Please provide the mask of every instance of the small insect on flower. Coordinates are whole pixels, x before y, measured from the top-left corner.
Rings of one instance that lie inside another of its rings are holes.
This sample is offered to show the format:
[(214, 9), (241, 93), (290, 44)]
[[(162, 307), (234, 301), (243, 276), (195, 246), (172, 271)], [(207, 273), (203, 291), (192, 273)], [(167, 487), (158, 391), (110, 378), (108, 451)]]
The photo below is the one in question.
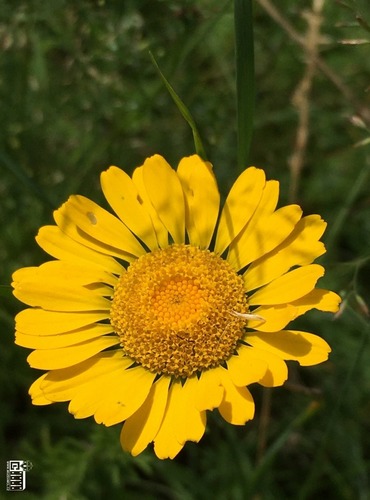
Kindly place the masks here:
[(266, 320), (262, 317), (258, 315), (250, 313), (240, 313), (236, 311), (231, 311), (230, 313), (235, 316), (246, 319), (247, 320), (256, 320), (264, 323), (265, 321)]
[(303, 216), (300, 206), (291, 205), (277, 209), (279, 182), (266, 180), (263, 170), (251, 166), (237, 178), (221, 210), (219, 192), (211, 164), (195, 155), (181, 159), (176, 171), (160, 155), (154, 155), (133, 171), (132, 178), (115, 166), (101, 174), (101, 187), (114, 215), (83, 196), (73, 196), (54, 213), (55, 225), (41, 227), (36, 239), (41, 248), (54, 258), (38, 267), (26, 267), (13, 274), (14, 295), (29, 307), (18, 314), (16, 320), (16, 344), (33, 350), (27, 359), (31, 367), (47, 371), (31, 385), (30, 394), (35, 405), (43, 405), (69, 400), (69, 411), (77, 418), (94, 417), (95, 421), (108, 426), (124, 422), (121, 434), (122, 447), (137, 456), (152, 442), (158, 458), (176, 457), (187, 441), (199, 441), (205, 432), (207, 412), (217, 409), (226, 422), (241, 426), (254, 417), (254, 402), (248, 387), (254, 382), (271, 388), (283, 384), (287, 377), (286, 360), (296, 360), (302, 365), (314, 365), (327, 359), (330, 348), (323, 339), (311, 333), (286, 329), (289, 322), (312, 309), (337, 312), (340, 299), (335, 293), (315, 287), (324, 272), (323, 267), (312, 262), (326, 251), (320, 240), (327, 224), (317, 215)]

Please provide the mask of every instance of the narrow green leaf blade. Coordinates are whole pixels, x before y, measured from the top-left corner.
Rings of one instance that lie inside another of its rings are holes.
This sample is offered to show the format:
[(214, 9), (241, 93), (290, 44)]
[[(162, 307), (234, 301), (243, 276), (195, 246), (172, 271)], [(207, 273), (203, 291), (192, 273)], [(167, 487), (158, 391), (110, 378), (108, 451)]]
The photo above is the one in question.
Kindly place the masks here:
[(193, 135), (194, 143), (196, 152), (203, 160), (207, 159), (201, 138), (194, 120), (190, 112), (181, 99), (175, 91), (162, 72), (159, 67), (152, 53), (149, 52), (151, 59), (161, 78), (168, 91), (180, 112), (191, 128)]
[(253, 131), (253, 122), (255, 102), (254, 56), (253, 21), (252, 0), (234, 0), (235, 45), (236, 57), (236, 79), (237, 101), (237, 109), (238, 163), (239, 171), (247, 168)]

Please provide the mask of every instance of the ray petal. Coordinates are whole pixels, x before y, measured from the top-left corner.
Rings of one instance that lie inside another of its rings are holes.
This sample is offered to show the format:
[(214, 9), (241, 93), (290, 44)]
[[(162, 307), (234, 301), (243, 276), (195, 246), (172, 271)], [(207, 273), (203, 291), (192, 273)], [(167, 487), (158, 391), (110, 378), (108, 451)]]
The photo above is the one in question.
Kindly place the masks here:
[(253, 294), (248, 300), (249, 306), (262, 305), (268, 305), (289, 303), (306, 295), (313, 290), (318, 279), (324, 275), (324, 268), (316, 264), (300, 267), (277, 278)]
[(259, 214), (257, 210), (252, 219), (236, 240), (232, 243), (227, 259), (232, 266), (239, 270), (274, 249), (284, 241), (294, 229), (302, 214), (302, 209), (297, 205), (289, 205), (279, 209), (272, 213)]
[(110, 426), (123, 421), (133, 415), (141, 406), (147, 398), (155, 378), (156, 374), (152, 373), (140, 366), (123, 370), (108, 380), (105, 389), (104, 394), (100, 401), (94, 416), (96, 423), (102, 423), (107, 426)]
[(158, 214), (156, 210), (153, 206), (149, 198), (145, 185), (143, 175), (143, 166), (136, 168), (133, 173), (132, 178), (134, 184), (139, 194), (141, 201), (147, 212), (150, 216), (155, 232), (159, 247), (162, 248), (166, 248), (168, 245), (168, 232), (166, 228), (160, 219)]
[(133, 456), (137, 456), (146, 448), (149, 443), (153, 441), (159, 429), (162, 422), (166, 406), (170, 381), (170, 377), (162, 377), (152, 385), (148, 396), (143, 404), (132, 416), (127, 419), (122, 428), (120, 439), (123, 449), (130, 452)]
[(228, 370), (224, 369), (222, 377), (222, 384), (225, 390), (223, 399), (218, 409), (223, 418), (228, 422), (235, 425), (243, 425), (254, 417), (255, 405), (251, 393), (246, 387), (236, 387), (232, 381)]
[[(269, 350), (258, 348), (253, 347), (249, 348), (246, 349), (250, 349), (253, 356), (259, 359), (263, 362), (267, 363), (268, 367), (264, 375), (258, 382), (260, 384), (267, 387), (273, 387), (280, 386), (287, 380), (288, 374), (287, 366), (283, 359), (278, 356), (274, 353)], [(248, 334), (245, 339), (245, 341), (248, 342)]]
[(36, 308), (28, 308), (20, 312), (16, 317), (16, 330), (24, 334), (41, 336), (45, 335), (49, 336), (69, 332), (75, 330), (108, 318), (109, 316), (109, 311), (101, 311), (93, 312), (89, 311), (77, 312), (60, 312), (48, 311)]
[(109, 324), (95, 324), (91, 325), (85, 326), (71, 332), (62, 334), (46, 335), (32, 335), (26, 334), (16, 331), (15, 340), (15, 344), (32, 349), (57, 349), (74, 345), (92, 339), (106, 335), (113, 332), (113, 327)]
[(45, 378), (48, 374), (49, 373), (44, 373), (44, 374), (34, 381), (32, 385), (30, 386), (29, 391), (30, 396), (31, 394), (32, 400), (32, 404), (37, 405), (43, 406), (44, 405), (48, 405), (52, 403), (52, 401), (45, 397), (45, 396), (42, 389), (42, 385)]
[(146, 160), (143, 166), (143, 177), (146, 191), (150, 200), (160, 219), (172, 237), (174, 242), (180, 244), (185, 242), (185, 210), (184, 195), (178, 175), (160, 155), (154, 155)]
[(301, 315), (310, 310), (315, 308), (321, 311), (330, 312), (337, 312), (342, 299), (339, 295), (334, 292), (328, 290), (316, 288), (310, 292), (306, 295), (296, 300), (291, 303), (297, 310), (297, 316)]
[(258, 381), (265, 375), (268, 365), (264, 360), (253, 356), (253, 351), (246, 346), (240, 345), (237, 350), (237, 355), (232, 356), (228, 359), (227, 364), (229, 374), (232, 381), (237, 387), (245, 386)]
[(115, 335), (90, 339), (79, 343), (79, 344), (58, 349), (47, 349), (35, 350), (28, 356), (27, 360), (31, 367), (48, 370), (55, 370), (65, 368), (79, 363), (110, 347), (117, 345), (120, 341), (119, 337)]
[(256, 335), (248, 334), (247, 340), (250, 345), (270, 352), (285, 360), (297, 360), (301, 366), (311, 366), (326, 361), (331, 350), (325, 340), (313, 334), (301, 331), (283, 330), (283, 331), (271, 333), (264, 333), (260, 332)]
[(219, 209), (220, 196), (218, 191), (217, 182), (214, 175), (211, 164), (202, 160), (199, 156), (193, 155), (182, 159), (178, 166), (177, 172), (180, 179), (185, 197), (186, 217), (186, 227), (189, 237), (190, 243), (201, 248), (208, 248), (210, 244), (217, 220)]
[(181, 383), (174, 383), (170, 386), (166, 409), (164, 415), (160, 428), (154, 439), (154, 451), (158, 458), (162, 459), (169, 458), (173, 458), (180, 452), (184, 445), (179, 442), (176, 438), (174, 431), (176, 413), (178, 402), (181, 397)]
[(202, 372), (195, 388), (194, 403), (196, 408), (201, 411), (206, 410), (211, 410), (219, 406), (223, 397), (224, 389), (221, 383), (221, 379), (220, 368), (214, 368)]
[(122, 265), (118, 263), (115, 259), (96, 250), (90, 248), (79, 241), (75, 241), (66, 234), (62, 232), (58, 226), (43, 226), (39, 231), (36, 240), (41, 248), (50, 255), (57, 259), (76, 264), (80, 263), (87, 264), (93, 268), (99, 268), (111, 273), (118, 275), (125, 271)]
[(265, 183), (265, 175), (263, 171), (254, 167), (250, 167), (243, 172), (237, 179), (231, 189), (222, 210), (217, 233), (215, 247), (215, 251), (221, 255), (224, 251), (237, 236), (250, 219), (255, 211), (261, 199)]
[(41, 388), (46, 398), (54, 402), (71, 400), (78, 392), (83, 391), (85, 384), (91, 383), (93, 386), (100, 378), (117, 370), (123, 370), (132, 365), (133, 361), (129, 357), (124, 357), (121, 349), (102, 352), (78, 364), (69, 367), (48, 372), (41, 385)]
[(127, 227), (117, 218), (87, 198), (80, 196), (71, 196), (67, 202), (54, 212), (54, 219), (61, 231), (78, 243), (79, 243), (91, 249), (110, 256), (117, 257), (129, 262), (146, 252), (139, 242)]
[(317, 240), (322, 236), (327, 224), (317, 215), (310, 215), (299, 220), (291, 234), (279, 245), (271, 251), (253, 262), (244, 273), (243, 278), (246, 286), (246, 290), (252, 290), (268, 283), (282, 275), (294, 266), (300, 265), (302, 266), (310, 264), (318, 257), (325, 253), (325, 248), (323, 243)]
[[(17, 298), (29, 306), (40, 307), (52, 311), (64, 311), (68, 312), (81, 311), (109, 311), (111, 302), (108, 299), (104, 298), (101, 290), (90, 290), (85, 287), (59, 283), (57, 287), (53, 288), (50, 283), (40, 282), (22, 282), (13, 284), (14, 288), (13, 293)], [(112, 293), (112, 289), (107, 289), (107, 293)]]
[(152, 250), (157, 249), (158, 244), (152, 221), (140, 197), (135, 185), (129, 175), (122, 170), (112, 165), (109, 169), (101, 174), (101, 184), (104, 195), (110, 205), (122, 222), (136, 235)]

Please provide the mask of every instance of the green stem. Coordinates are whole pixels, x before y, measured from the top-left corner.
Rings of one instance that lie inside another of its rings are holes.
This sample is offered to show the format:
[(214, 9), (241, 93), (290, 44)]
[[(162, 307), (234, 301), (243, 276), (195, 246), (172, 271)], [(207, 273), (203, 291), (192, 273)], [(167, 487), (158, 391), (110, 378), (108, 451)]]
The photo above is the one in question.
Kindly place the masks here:
[(237, 102), (237, 133), (238, 139), (237, 154), (238, 168), (241, 171), (247, 168), (253, 131), (253, 121), (255, 102), (254, 54), (253, 25), (253, 21), (252, 0), (234, 0), (235, 45), (236, 55), (236, 80)]

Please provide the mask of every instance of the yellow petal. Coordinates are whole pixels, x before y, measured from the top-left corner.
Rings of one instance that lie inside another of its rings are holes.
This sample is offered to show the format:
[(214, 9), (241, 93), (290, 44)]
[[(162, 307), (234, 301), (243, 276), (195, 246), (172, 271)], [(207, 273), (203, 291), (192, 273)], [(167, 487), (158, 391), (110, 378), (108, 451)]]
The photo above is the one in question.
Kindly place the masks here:
[(43, 226), (39, 231), (36, 240), (40, 247), (50, 255), (57, 259), (63, 260), (67, 262), (87, 264), (93, 268), (99, 268), (111, 273), (118, 275), (125, 271), (122, 265), (112, 258), (88, 247), (72, 239), (60, 230), (59, 226)]
[(157, 212), (153, 206), (150, 200), (147, 192), (145, 186), (143, 176), (143, 167), (139, 167), (134, 170), (132, 177), (133, 182), (139, 194), (142, 203), (147, 212), (150, 216), (155, 232), (159, 247), (162, 248), (166, 248), (168, 245), (168, 232), (163, 224), (160, 219)]
[(255, 409), (254, 402), (251, 394), (246, 387), (236, 387), (232, 381), (228, 370), (224, 369), (222, 377), (222, 384), (224, 387), (224, 397), (218, 409), (223, 418), (228, 422), (235, 425), (244, 425), (245, 422), (253, 418)]
[(77, 419), (83, 419), (95, 415), (98, 409), (99, 408), (109, 386), (115, 383), (115, 378), (121, 374), (122, 370), (124, 371), (122, 366), (113, 368), (107, 373), (101, 375), (95, 380), (90, 380), (82, 386), (75, 389), (70, 398), (71, 400), (68, 407), (68, 411)]
[(76, 311), (106, 311), (110, 309), (111, 302), (95, 291), (86, 288), (81, 286), (72, 286), (68, 284), (59, 283), (55, 289), (52, 283), (39, 282), (22, 282), (20, 283), (14, 283), (15, 288), (13, 294), (21, 301), (30, 306), (39, 307), (53, 311), (67, 311), (71, 312)]
[(199, 411), (195, 406), (194, 398), (199, 379), (195, 376), (187, 379), (181, 390), (181, 394), (174, 409), (174, 431), (176, 439), (182, 444), (184, 444), (188, 441), (199, 442), (205, 432), (206, 422), (206, 411)]
[(206, 415), (204, 411), (197, 410), (194, 405), (194, 395), (198, 381), (196, 377), (187, 379), (183, 386), (180, 381), (175, 381), (171, 387), (165, 415), (159, 431), (154, 440), (154, 448), (156, 455), (160, 458), (173, 458), (182, 448), (187, 440), (198, 442), (204, 434), (206, 422)]
[(157, 457), (161, 459), (170, 458), (172, 459), (180, 452), (184, 445), (177, 440), (174, 433), (174, 425), (176, 425), (175, 419), (177, 406), (179, 399), (181, 396), (181, 383), (175, 382), (170, 386), (168, 396), (167, 404), (163, 419), (159, 430), (154, 439), (154, 451)]
[(113, 275), (99, 268), (92, 268), (85, 264), (78, 264), (56, 260), (47, 262), (37, 267), (29, 267), (20, 269), (13, 273), (13, 278), (14, 282), (24, 281), (31, 282), (38, 282), (51, 283), (53, 287), (60, 283), (68, 283), (71, 285), (86, 285), (99, 282), (109, 284), (114, 287), (117, 282), (117, 278)]
[(152, 385), (148, 396), (142, 406), (130, 417), (126, 421), (123, 426), (120, 437), (122, 447), (125, 451), (129, 451), (134, 456), (140, 454), (155, 437), (162, 422), (168, 397), (169, 384), (171, 380), (170, 377), (162, 377)]
[(228, 261), (237, 271), (243, 267), (242, 259), (246, 258), (245, 250), (249, 249), (245, 245), (245, 243), (253, 233), (255, 229), (259, 224), (261, 219), (271, 216), (276, 208), (279, 194), (279, 183), (276, 181), (267, 181), (262, 192), (262, 195), (258, 204), (252, 216), (246, 225), (235, 239), (231, 242), (227, 258)]
[(309, 264), (325, 252), (324, 244), (318, 240), (322, 235), (327, 224), (317, 215), (311, 215), (300, 219), (291, 234), (279, 245), (274, 249), (262, 257), (253, 262), (248, 268), (243, 277), (245, 284), (247, 290), (252, 290), (268, 283), (282, 275), (292, 267), (298, 265), (304, 266)]
[(186, 217), (186, 227), (189, 238), (190, 244), (203, 248), (208, 248), (210, 244), (218, 217), (220, 196), (218, 190), (216, 179), (213, 173), (211, 164), (202, 160), (199, 156), (193, 155), (182, 159), (178, 166), (177, 172), (180, 179), (185, 197)]
[(113, 332), (113, 327), (109, 324), (92, 324), (64, 334), (48, 335), (34, 335), (24, 334), (20, 332), (16, 331), (15, 344), (32, 349), (57, 349), (74, 345), (83, 342), (87, 340), (96, 338)]
[(143, 166), (143, 176), (146, 192), (161, 221), (172, 237), (174, 242), (180, 244), (185, 242), (185, 213), (184, 196), (180, 181), (176, 173), (165, 160), (161, 155), (154, 155), (146, 160)]
[(135, 413), (144, 402), (148, 395), (157, 374), (148, 371), (141, 366), (128, 369), (123, 370), (111, 377), (107, 382), (104, 394), (100, 401), (94, 416), (96, 423), (102, 423), (107, 426), (110, 426), (123, 421)]
[(341, 297), (334, 292), (323, 289), (317, 289), (319, 288), (313, 290), (309, 293), (303, 297), (291, 303), (297, 310), (297, 316), (301, 315), (310, 310), (315, 308), (321, 311), (332, 312), (334, 313), (338, 311), (340, 302), (341, 302)]
[(230, 251), (227, 259), (231, 265), (238, 269), (242, 268), (269, 252), (275, 248), (284, 241), (293, 230), (298, 221), (301, 217), (302, 211), (298, 205), (290, 205), (281, 208), (270, 214), (268, 213), (259, 215), (257, 211), (248, 225), (230, 247)]
[(265, 305), (282, 304), (290, 302), (302, 297), (310, 292), (315, 286), (318, 279), (323, 276), (325, 271), (323, 267), (319, 265), (313, 264), (295, 269), (276, 279), (253, 294), (248, 300), (249, 306), (260, 305)]
[(64, 233), (77, 242), (89, 248), (105, 254), (120, 258), (129, 262), (133, 260), (137, 257), (145, 253), (145, 251), (138, 241), (125, 225), (114, 216), (90, 200), (82, 196), (71, 196), (68, 201), (61, 206), (53, 215), (58, 226)]
[[(267, 387), (274, 387), (282, 385), (287, 379), (288, 373), (287, 366), (283, 359), (269, 350), (252, 347), (248, 349), (250, 349), (253, 356), (257, 358), (266, 363), (268, 367), (264, 375), (258, 382), (260, 384)], [(247, 334), (244, 341), (249, 342), (249, 334)], [(258, 337), (258, 334), (254, 335)]]
[(256, 320), (251, 320), (247, 322), (247, 327), (257, 330), (261, 330), (267, 332), (274, 332), (282, 329), (291, 321), (297, 317), (298, 313), (298, 308), (290, 304), (282, 304), (284, 305), (261, 306), (251, 312), (264, 319), (264, 321)]
[(55, 370), (48, 372), (41, 386), (41, 388), (46, 398), (54, 402), (71, 400), (76, 394), (81, 391), (84, 385), (90, 383), (94, 384), (102, 377), (117, 370), (124, 370), (134, 363), (129, 357), (124, 357), (121, 349), (107, 351), (102, 352), (76, 365), (71, 366), (67, 368)]
[(267, 362), (264, 361), (253, 356), (253, 352), (247, 346), (240, 345), (237, 349), (237, 354), (228, 359), (227, 364), (229, 374), (232, 381), (237, 387), (245, 386), (258, 381), (264, 376), (268, 367)]
[(195, 408), (200, 411), (207, 410), (211, 410), (218, 407), (221, 402), (223, 397), (224, 389), (221, 383), (221, 376), (219, 372), (220, 368), (214, 368), (202, 372), (195, 388), (194, 401)]
[(283, 331), (272, 333), (264, 333), (260, 332), (255, 335), (248, 334), (247, 339), (248, 343), (255, 347), (263, 349), (277, 355), (281, 358), (287, 360), (294, 360), (298, 361), (300, 365), (305, 366), (315, 365), (326, 360), (331, 350), (329, 345), (321, 338), (310, 333), (299, 331), (283, 330)]
[(135, 185), (129, 175), (119, 168), (113, 166), (101, 174), (101, 184), (104, 195), (110, 205), (122, 222), (152, 250), (158, 249), (158, 243), (152, 222), (149, 213), (147, 212), (139, 195)]
[(52, 403), (52, 401), (51, 401), (45, 397), (41, 387), (44, 380), (47, 375), (47, 373), (45, 373), (34, 382), (31, 386), (29, 390), (29, 394), (30, 394), (32, 399), (32, 403), (35, 405), (47, 405)]
[(72, 346), (58, 349), (45, 349), (33, 351), (28, 357), (27, 360), (31, 367), (48, 370), (54, 370), (68, 367), (81, 362), (112, 346), (119, 344), (120, 340), (118, 336), (103, 337), (91, 339)]
[(109, 316), (109, 311), (88, 312), (61, 312), (47, 311), (40, 309), (30, 308), (22, 311), (16, 316), (16, 330), (24, 334), (41, 336), (45, 335), (49, 336), (72, 331), (108, 318)]
[(254, 167), (250, 167), (243, 172), (237, 179), (232, 187), (226, 200), (221, 215), (216, 238), (215, 249), (215, 253), (222, 254), (247, 223), (253, 214), (261, 199), (265, 183), (265, 175), (263, 171)]

